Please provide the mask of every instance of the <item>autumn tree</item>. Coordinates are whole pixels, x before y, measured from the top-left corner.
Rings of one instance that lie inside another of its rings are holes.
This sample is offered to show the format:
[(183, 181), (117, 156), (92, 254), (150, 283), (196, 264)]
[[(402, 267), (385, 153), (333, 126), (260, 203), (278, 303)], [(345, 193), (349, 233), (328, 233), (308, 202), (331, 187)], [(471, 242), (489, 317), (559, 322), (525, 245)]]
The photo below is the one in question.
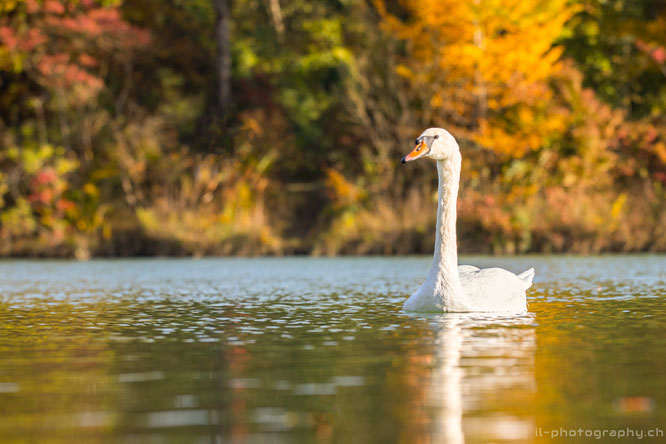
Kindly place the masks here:
[[(53, 0), (25, 0), (0, 3), (0, 96), (5, 101), (0, 114), (5, 131), (2, 138), (0, 187), (2, 215), (0, 234), (6, 247), (25, 252), (30, 251), (30, 243), (40, 238), (48, 248), (76, 250), (82, 256), (89, 255), (89, 234), (98, 230), (102, 224), (104, 206), (99, 204), (99, 189), (89, 176), (100, 166), (101, 158), (95, 139), (110, 115), (99, 105), (100, 101), (110, 100), (116, 113), (121, 112), (123, 104), (130, 92), (132, 79), (127, 76), (112, 76), (119, 84), (106, 78), (111, 73), (123, 73), (123, 67), (130, 63), (132, 55), (150, 41), (147, 33), (127, 23), (121, 16), (117, 2), (108, 5), (90, 0), (73, 1)], [(110, 91), (104, 98), (103, 91)]]
[(415, 88), (428, 91), (429, 99), (422, 105), (433, 110), (426, 120), (468, 131), (478, 143), (498, 152), (519, 156), (541, 147), (548, 134), (559, 129), (558, 120), (544, 114), (551, 95), (546, 81), (557, 69), (562, 48), (555, 45), (565, 23), (571, 16), (573, 11), (567, 0), (550, 0), (541, 2), (514, 0), (479, 0), (472, 2), (442, 1), (405, 1), (401, 3), (407, 18), (403, 21), (390, 13), (382, 3), (377, 4), (386, 19), (387, 27), (409, 43), (409, 56), (398, 69), (400, 73), (411, 81)]

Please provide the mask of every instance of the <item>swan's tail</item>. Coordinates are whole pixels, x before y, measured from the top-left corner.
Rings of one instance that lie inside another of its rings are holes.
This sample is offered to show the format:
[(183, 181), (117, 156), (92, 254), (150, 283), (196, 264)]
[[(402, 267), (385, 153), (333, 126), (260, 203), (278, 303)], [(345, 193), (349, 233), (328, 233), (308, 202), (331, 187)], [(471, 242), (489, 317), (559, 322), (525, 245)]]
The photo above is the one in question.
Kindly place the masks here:
[(531, 287), (535, 272), (534, 268), (531, 268), (517, 275), (524, 283), (525, 285), (525, 289), (527, 289)]

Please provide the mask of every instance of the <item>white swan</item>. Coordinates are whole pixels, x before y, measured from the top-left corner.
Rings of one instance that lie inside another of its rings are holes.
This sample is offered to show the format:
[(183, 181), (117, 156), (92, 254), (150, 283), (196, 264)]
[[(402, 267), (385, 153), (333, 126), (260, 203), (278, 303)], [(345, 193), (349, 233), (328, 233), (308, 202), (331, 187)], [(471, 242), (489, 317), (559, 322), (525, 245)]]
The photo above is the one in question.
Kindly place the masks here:
[(534, 269), (532, 268), (518, 275), (500, 268), (481, 269), (468, 265), (458, 266), (456, 231), (456, 207), (461, 167), (461, 154), (455, 138), (446, 130), (439, 128), (429, 128), (416, 139), (416, 147), (402, 159), (402, 164), (424, 157), (436, 159), (439, 179), (436, 239), (433, 263), (425, 281), (415, 293), (405, 302), (403, 309), (407, 311), (424, 312), (522, 312), (527, 311), (526, 291), (532, 284)]

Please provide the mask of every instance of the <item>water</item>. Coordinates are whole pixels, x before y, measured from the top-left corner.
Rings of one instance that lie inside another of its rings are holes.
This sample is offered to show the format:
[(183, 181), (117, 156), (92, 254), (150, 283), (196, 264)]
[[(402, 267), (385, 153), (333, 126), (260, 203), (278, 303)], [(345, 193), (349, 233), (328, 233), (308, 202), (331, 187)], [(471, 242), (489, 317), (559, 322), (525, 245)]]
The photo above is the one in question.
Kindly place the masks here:
[[(41, 261), (0, 261), (0, 441), (97, 442), (473, 442), (551, 442), (551, 435), (576, 432), (570, 442), (664, 441), (647, 435), (666, 431), (666, 257), (660, 256), (468, 258), (465, 262), (481, 266), (502, 266), (516, 272), (534, 266), (537, 271), (534, 287), (529, 291), (529, 314), (518, 316), (473, 314), (409, 315), (399, 311), (403, 300), (420, 284), (431, 261), (427, 258), (138, 260), (77, 262)], [(607, 434), (628, 434), (620, 440)]]

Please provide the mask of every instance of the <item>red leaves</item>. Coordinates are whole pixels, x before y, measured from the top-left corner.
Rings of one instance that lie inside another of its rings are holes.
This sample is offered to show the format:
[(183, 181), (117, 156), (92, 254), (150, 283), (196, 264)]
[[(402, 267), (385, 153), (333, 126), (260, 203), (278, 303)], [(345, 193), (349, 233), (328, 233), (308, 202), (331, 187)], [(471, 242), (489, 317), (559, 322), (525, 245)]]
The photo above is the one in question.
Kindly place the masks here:
[(87, 54), (83, 54), (79, 55), (78, 59), (78, 63), (84, 66), (89, 67), (95, 67), (99, 66), (99, 62), (95, 59)]
[(651, 44), (647, 43), (640, 39), (637, 39), (635, 44), (638, 49), (642, 52), (649, 56), (655, 62), (660, 65), (664, 64), (666, 61), (666, 48), (655, 44)]
[(44, 168), (36, 174), (30, 183), (31, 192), (28, 196), (28, 201), (32, 204), (38, 204), (47, 206), (52, 204), (57, 194), (58, 176), (52, 168)]
[(102, 66), (101, 61), (108, 63), (108, 59), (126, 57), (134, 51), (147, 45), (151, 41), (148, 33), (127, 23), (121, 16), (118, 7), (103, 7), (92, 1), (73, 3), (61, 0), (49, 0), (43, 1), (27, 0), (24, 6), (26, 13), (0, 19), (0, 44), (22, 61), (18, 66), (48, 90), (56, 91), (71, 104), (80, 104), (93, 100), (105, 85), (100, 73), (94, 71)]
[(53, 28), (54, 32), (61, 35), (68, 33), (77, 34), (88, 39), (97, 39), (107, 48), (122, 50), (127, 50), (141, 47), (150, 43), (150, 37), (148, 33), (125, 22), (117, 9), (92, 7), (63, 17), (51, 17), (49, 23)]
[(54, 55), (44, 55), (39, 59), (37, 68), (42, 78), (42, 83), (49, 88), (68, 89), (76, 86), (83, 87), (88, 91), (95, 93), (103, 88), (103, 80), (97, 76), (93, 75), (75, 63), (71, 62), (68, 54), (56, 54)]
[(69, 212), (73, 211), (76, 207), (75, 203), (67, 199), (63, 198), (56, 202), (56, 208), (60, 211), (65, 212)]
[(10, 52), (16, 49), (18, 45), (18, 39), (14, 30), (8, 26), (0, 26), (0, 44), (4, 45)]
[(43, 170), (42, 170), (36, 175), (34, 180), (35, 184), (40, 185), (45, 185), (53, 182), (57, 179), (57, 175), (53, 169), (48, 168)]
[(43, 4), (43, 8), (44, 12), (52, 14), (56, 14), (63, 15), (66, 11), (65, 6), (61, 2), (57, 0), (46, 0)]
[(62, 196), (68, 188), (68, 185), (64, 178), (59, 176), (52, 167), (46, 167), (37, 172), (30, 182), (30, 192), (27, 197), (28, 202), (37, 210), (54, 209), (63, 214), (70, 213), (76, 209), (76, 203)]
[(35, 0), (26, 0), (25, 2), (27, 14), (33, 14), (38, 13), (42, 5), (39, 1)]

